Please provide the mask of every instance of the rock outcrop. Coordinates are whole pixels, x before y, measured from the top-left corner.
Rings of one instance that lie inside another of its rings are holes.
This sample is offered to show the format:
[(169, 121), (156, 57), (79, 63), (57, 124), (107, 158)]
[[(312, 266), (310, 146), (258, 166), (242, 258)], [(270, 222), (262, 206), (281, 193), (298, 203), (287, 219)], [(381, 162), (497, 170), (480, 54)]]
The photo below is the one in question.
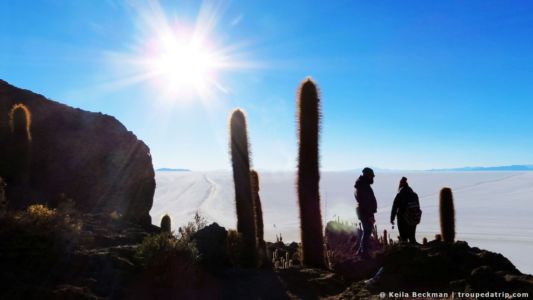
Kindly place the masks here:
[[(9, 209), (23, 208), (32, 203), (46, 204), (51, 207), (56, 207), (66, 199), (72, 199), (80, 212), (105, 213), (115, 212), (131, 220), (145, 224), (150, 224), (149, 211), (152, 205), (155, 188), (154, 171), (148, 147), (113, 117), (100, 113), (93, 113), (70, 107), (51, 100), (27, 90), (20, 89), (0, 80), (0, 176), (7, 182), (6, 193)], [(22, 103), (31, 113), (28, 136), (22, 136), (10, 122), (10, 112), (14, 105)]]

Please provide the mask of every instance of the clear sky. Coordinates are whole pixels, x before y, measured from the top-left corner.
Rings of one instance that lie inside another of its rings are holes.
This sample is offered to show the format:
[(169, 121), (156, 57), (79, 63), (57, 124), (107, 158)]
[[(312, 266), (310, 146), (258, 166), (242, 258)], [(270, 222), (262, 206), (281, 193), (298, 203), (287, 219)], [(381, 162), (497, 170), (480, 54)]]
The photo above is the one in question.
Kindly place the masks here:
[(297, 148), (295, 95), (298, 84), (307, 76), (313, 76), (321, 90), (323, 115), (321, 143), (321, 165), (323, 170), (346, 170), (368, 165), (396, 169), (420, 169), (533, 163), (533, 4), (528, 1), (299, 1), (116, 1), (2, 0), (0, 4), (0, 79), (72, 106), (113, 115), (150, 146), (155, 167), (177, 167), (198, 170), (229, 169), (227, 118), (233, 108), (240, 107), (247, 111), (253, 166), (261, 170), (291, 170), (295, 168)]

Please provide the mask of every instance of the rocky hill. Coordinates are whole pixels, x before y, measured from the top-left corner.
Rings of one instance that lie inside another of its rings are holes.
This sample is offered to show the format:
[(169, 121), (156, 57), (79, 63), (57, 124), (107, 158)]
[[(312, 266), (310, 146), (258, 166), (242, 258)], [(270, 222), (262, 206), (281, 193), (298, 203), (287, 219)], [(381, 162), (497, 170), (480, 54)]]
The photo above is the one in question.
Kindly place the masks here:
[(27, 90), (20, 89), (0, 80), (0, 176), (7, 182), (6, 192), (10, 208), (23, 208), (33, 203), (46, 204), (50, 207), (55, 207), (67, 199), (72, 199), (77, 209), (83, 212), (115, 212), (137, 222), (146, 224), (150, 223), (149, 211), (152, 206), (155, 184), (154, 173), (149, 148), (112, 116), (76, 109), (51, 100)]

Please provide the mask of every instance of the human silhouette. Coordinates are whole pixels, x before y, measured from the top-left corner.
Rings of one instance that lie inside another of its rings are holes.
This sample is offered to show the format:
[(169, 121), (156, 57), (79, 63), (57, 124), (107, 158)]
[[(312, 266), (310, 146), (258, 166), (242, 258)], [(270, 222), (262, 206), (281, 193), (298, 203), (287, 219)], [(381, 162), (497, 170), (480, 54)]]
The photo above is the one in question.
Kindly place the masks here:
[(377, 202), (371, 184), (373, 184), (375, 175), (371, 168), (366, 167), (362, 170), (362, 174), (356, 181), (354, 186), (355, 190), (355, 197), (358, 204), (356, 211), (363, 228), (363, 232), (357, 254), (364, 259), (368, 259), (370, 257), (369, 252), (369, 241), (375, 221), (374, 214), (377, 210)]
[(396, 215), (398, 222), (398, 228), (400, 236), (400, 240), (403, 242), (417, 243), (415, 238), (417, 224), (420, 222), (421, 217), (421, 213), (418, 196), (409, 185), (406, 177), (402, 177), (400, 181), (397, 194), (394, 200), (391, 212), (390, 220), (393, 225)]

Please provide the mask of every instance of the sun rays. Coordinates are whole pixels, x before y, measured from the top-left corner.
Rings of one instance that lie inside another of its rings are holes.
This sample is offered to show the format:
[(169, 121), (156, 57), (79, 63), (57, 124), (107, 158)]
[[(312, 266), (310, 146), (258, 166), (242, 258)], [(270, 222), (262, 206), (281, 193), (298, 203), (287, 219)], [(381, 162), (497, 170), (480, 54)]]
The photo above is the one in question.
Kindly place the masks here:
[(106, 84), (113, 88), (123, 88), (137, 84), (145, 84), (150, 87), (160, 100), (170, 104), (198, 101), (206, 106), (216, 100), (218, 95), (227, 93), (228, 89), (221, 78), (234, 70), (248, 68), (254, 64), (246, 61), (240, 51), (242, 43), (228, 45), (219, 39), (214, 38), (223, 10), (222, 6), (204, 2), (201, 6), (195, 21), (188, 23), (164, 10), (157, 0), (146, 2), (136, 2), (131, 4), (136, 32), (132, 44), (128, 46), (129, 51), (113, 52), (107, 52), (107, 58), (119, 73), (117, 80)]

